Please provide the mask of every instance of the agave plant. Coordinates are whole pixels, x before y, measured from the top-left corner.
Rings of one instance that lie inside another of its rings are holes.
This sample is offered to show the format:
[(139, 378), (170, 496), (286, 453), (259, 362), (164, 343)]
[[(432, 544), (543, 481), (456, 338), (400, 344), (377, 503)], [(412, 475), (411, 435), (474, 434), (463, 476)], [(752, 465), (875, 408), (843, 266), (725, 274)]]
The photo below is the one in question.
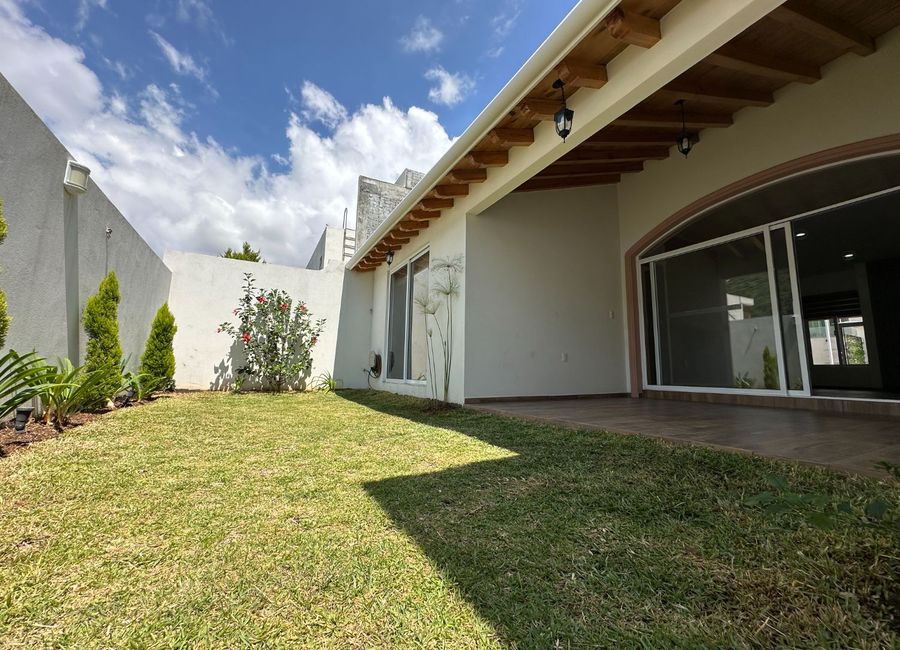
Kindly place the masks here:
[(313, 388), (318, 391), (326, 393), (334, 392), (337, 388), (337, 381), (329, 371), (324, 371), (315, 377), (313, 383)]
[(158, 377), (148, 373), (133, 373), (129, 372), (124, 374), (125, 380), (125, 385), (128, 396), (126, 402), (133, 399), (136, 402), (140, 402), (152, 396), (152, 394), (167, 387), (169, 381), (167, 377)]
[(43, 359), (34, 352), (19, 356), (15, 351), (11, 350), (0, 358), (0, 421), (19, 406), (40, 394), (47, 387), (49, 374)]
[(96, 406), (96, 388), (109, 380), (111, 373), (103, 368), (88, 373), (83, 366), (75, 367), (68, 358), (58, 359), (57, 365), (45, 364), (47, 383), (39, 393), (44, 408), (44, 421), (48, 423), (52, 417), (58, 429), (67, 424), (71, 415)]

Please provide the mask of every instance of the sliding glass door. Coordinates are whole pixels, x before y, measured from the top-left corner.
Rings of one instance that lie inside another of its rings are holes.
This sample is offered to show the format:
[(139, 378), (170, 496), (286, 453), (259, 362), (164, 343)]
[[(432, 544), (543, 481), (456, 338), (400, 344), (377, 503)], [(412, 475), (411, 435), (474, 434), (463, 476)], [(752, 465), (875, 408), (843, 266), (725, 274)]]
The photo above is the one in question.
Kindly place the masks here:
[(802, 343), (798, 337), (799, 312), (788, 226), (765, 227), (651, 257), (643, 262), (642, 277), (645, 283), (644, 326), (647, 357), (647, 383), (662, 388), (683, 389), (702, 388), (723, 391), (748, 391), (784, 394), (805, 389)]

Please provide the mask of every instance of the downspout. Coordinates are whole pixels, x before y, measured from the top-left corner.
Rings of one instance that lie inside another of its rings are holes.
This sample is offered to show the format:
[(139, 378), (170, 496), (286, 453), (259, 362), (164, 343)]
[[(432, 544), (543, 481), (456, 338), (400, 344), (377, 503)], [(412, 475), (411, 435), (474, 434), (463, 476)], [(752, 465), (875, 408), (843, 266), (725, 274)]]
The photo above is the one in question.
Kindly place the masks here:
[(570, 12), (534, 53), (422, 179), (356, 252), (346, 265), (346, 269), (352, 269), (367, 255), (373, 245), (379, 241), (450, 171), (457, 165), (462, 158), (524, 98), (537, 81), (547, 76), (566, 54), (601, 23), (606, 16), (618, 5), (620, 0), (581, 0)]

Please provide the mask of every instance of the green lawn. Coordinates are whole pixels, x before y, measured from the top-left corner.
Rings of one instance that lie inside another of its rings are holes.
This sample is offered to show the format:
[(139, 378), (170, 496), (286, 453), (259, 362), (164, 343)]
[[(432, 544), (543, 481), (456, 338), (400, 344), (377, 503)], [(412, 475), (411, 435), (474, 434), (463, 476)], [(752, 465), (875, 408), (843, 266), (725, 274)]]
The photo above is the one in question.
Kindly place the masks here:
[(823, 533), (788, 515), (774, 522), (741, 504), (743, 497), (766, 488), (764, 475), (777, 470), (796, 486), (859, 498), (880, 494), (897, 503), (900, 491), (894, 484), (697, 448), (673, 446), (650, 439), (534, 425), (463, 409), (429, 415), (413, 400), (362, 391), (334, 395), (185, 395), (117, 413), (0, 461), (0, 647), (50, 647), (569, 648), (604, 647), (896, 647), (898, 643), (898, 540), (892, 534), (847, 527)]

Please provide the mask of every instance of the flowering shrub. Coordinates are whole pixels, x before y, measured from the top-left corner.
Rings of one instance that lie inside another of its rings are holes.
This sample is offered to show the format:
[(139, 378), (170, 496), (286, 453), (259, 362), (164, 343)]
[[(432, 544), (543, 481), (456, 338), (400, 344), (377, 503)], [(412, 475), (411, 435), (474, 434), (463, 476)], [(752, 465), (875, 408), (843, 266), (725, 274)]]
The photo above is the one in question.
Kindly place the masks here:
[(235, 370), (237, 388), (247, 379), (253, 380), (261, 388), (279, 392), (287, 388), (302, 386), (310, 373), (312, 360), (311, 353), (317, 342), (324, 324), (324, 319), (314, 320), (306, 305), (302, 301), (295, 303), (287, 293), (279, 289), (264, 290), (256, 288), (252, 273), (245, 273), (244, 277), (243, 294), (238, 307), (232, 311), (239, 321), (238, 325), (227, 321), (221, 324), (218, 331), (227, 333), (234, 339), (236, 346), (243, 351), (244, 365)]

